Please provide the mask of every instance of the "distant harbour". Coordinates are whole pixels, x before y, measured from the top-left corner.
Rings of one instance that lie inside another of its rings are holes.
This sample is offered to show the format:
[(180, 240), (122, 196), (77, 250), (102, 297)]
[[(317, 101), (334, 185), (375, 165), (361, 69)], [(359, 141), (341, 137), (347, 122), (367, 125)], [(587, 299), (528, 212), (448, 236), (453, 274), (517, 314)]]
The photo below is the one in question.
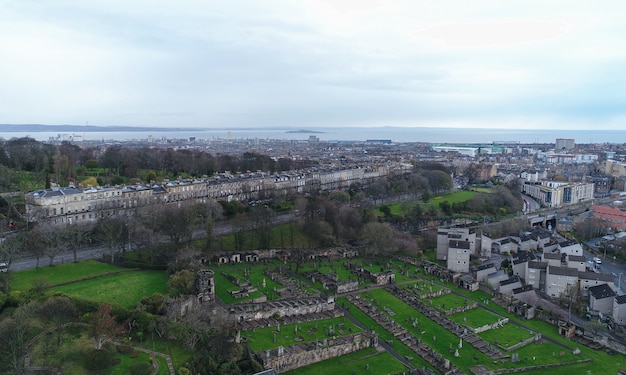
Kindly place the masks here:
[(396, 143), (409, 142), (418, 142), (444, 144), (489, 144), (493, 143), (516, 144), (554, 144), (557, 138), (573, 138), (577, 144), (604, 143), (626, 143), (626, 131), (610, 130), (564, 130), (544, 129), (538, 130), (516, 129), (445, 128), (421, 127), (320, 127), (310, 131), (285, 128), (189, 128), (148, 128), (134, 127), (130, 130), (98, 127), (90, 128), (80, 127), (47, 131), (26, 128), (21, 125), (13, 125), (9, 130), (0, 125), (0, 137), (6, 139), (28, 136), (41, 141), (46, 141), (52, 138), (67, 138), (74, 141), (83, 139), (91, 141), (113, 141), (145, 140), (149, 138), (156, 140), (167, 139), (188, 139), (193, 136), (197, 140), (227, 140), (236, 141), (273, 139), (278, 140), (296, 140), (307, 141), (310, 134), (315, 134), (320, 141), (333, 142), (361, 141), (383, 139)]

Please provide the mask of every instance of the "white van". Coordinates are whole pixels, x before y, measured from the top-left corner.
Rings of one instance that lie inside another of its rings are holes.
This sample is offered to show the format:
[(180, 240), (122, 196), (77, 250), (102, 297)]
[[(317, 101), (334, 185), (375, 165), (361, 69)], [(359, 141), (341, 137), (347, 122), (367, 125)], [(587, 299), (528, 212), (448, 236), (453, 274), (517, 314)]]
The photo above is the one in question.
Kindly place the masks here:
[(594, 257), (593, 260), (596, 264), (601, 264), (602, 262), (600, 258), (596, 257)]
[(4, 262), (0, 262), (0, 273), (4, 273), (8, 272), (8, 263)]

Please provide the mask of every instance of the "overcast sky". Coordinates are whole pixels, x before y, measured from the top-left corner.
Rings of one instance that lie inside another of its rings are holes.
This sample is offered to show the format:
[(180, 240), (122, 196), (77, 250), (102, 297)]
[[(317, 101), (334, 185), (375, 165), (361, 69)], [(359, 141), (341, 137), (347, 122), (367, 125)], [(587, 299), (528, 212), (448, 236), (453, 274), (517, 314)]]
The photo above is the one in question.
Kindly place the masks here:
[(343, 0), (264, 0), (258, 1), (178, 0), (174, 1), (104, 0), (73, 1), (7, 0), (0, 2), (0, 123), (72, 124), (206, 127), (210, 128), (268, 126), (303, 128), (346, 126), (413, 126), (626, 129), (626, 4), (622, 1), (553, 1)]

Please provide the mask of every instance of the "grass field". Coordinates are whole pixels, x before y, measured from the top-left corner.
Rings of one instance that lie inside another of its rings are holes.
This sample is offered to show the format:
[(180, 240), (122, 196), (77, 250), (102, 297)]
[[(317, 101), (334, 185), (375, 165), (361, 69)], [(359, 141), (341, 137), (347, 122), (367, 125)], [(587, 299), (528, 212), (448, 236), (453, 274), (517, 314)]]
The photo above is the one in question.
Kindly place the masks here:
[[(371, 291), (370, 297), (376, 300), (382, 310), (383, 307), (389, 307), (395, 314), (392, 319), (415, 335), (423, 342), (440, 353), (447, 356), (451, 347), (459, 343), (459, 338), (454, 334), (438, 324), (434, 322), (385, 290), (379, 289)], [(490, 359), (473, 347), (469, 345), (464, 345), (459, 358), (450, 358), (453, 363), (466, 373), (470, 373), (469, 368), (478, 363), (490, 363)], [(413, 328), (411, 322), (413, 318), (418, 318), (418, 324), (417, 328)], [(361, 297), (368, 299), (365, 295)]]
[(508, 323), (501, 327), (501, 328), (485, 331), (479, 334), (479, 336), (490, 343), (495, 345), (496, 342), (502, 346), (507, 348), (521, 341), (529, 338), (535, 335), (536, 333), (531, 334), (529, 330), (523, 329), (515, 325)]
[[(271, 349), (281, 346), (285, 347), (320, 340), (334, 336), (343, 336), (361, 332), (361, 329), (345, 318), (339, 316), (338, 318), (328, 319), (317, 321), (280, 326), (280, 332), (277, 331), (277, 327), (270, 327), (258, 329), (251, 331), (245, 331), (241, 333), (242, 337), (246, 337), (247, 343), (253, 352), (258, 352), (262, 350)], [(331, 336), (327, 335), (332, 325), (335, 334)], [(274, 335), (276, 335), (276, 342), (274, 342)], [(296, 327), (299, 329), (296, 334)], [(299, 340), (295, 339), (299, 336)]]
[(415, 353), (415, 352), (401, 342), (397, 341), (396, 338), (377, 323), (370, 317), (356, 307), (344, 297), (339, 297), (336, 302), (347, 308), (350, 314), (368, 329), (374, 331), (378, 334), (380, 339), (389, 342), (393, 342), (393, 349), (406, 358), (410, 358), (410, 362), (415, 366), (420, 368), (424, 367), (431, 368), (429, 364)]
[(397, 374), (407, 370), (407, 368), (386, 352), (379, 352), (372, 348), (368, 348), (350, 354), (320, 362), (312, 365), (296, 369), (285, 373), (287, 375), (307, 375), (330, 374)]
[[(281, 289), (282, 285), (272, 280), (263, 274), (263, 267), (249, 268), (250, 272), (249, 281), (259, 290), (249, 293), (249, 297), (235, 298), (231, 295), (230, 291), (237, 291), (241, 289), (240, 287), (228, 280), (224, 274), (227, 274), (236, 277), (243, 282), (244, 280), (244, 266), (238, 269), (232, 268), (225, 270), (215, 269), (215, 283), (219, 286), (216, 290), (216, 294), (223, 303), (230, 304), (250, 300), (267, 295), (269, 300), (279, 298), (278, 294), (274, 292), (274, 288)], [(264, 289), (262, 285), (264, 278), (267, 286)]]
[(51, 288), (47, 291), (50, 293), (56, 293), (58, 292), (97, 302), (107, 302), (111, 304), (116, 304), (125, 308), (132, 308), (140, 301), (142, 297), (149, 296), (155, 293), (167, 294), (168, 275), (162, 271), (134, 271), (100, 277), (79, 282)]
[[(427, 210), (429, 206), (432, 206), (439, 210), (439, 203), (447, 200), (450, 204), (460, 202), (464, 202), (472, 198), (478, 192), (474, 191), (456, 191), (454, 192), (430, 198), (426, 204), (420, 201), (407, 202), (384, 204), (389, 207), (390, 211), (393, 215), (404, 215), (417, 205), (421, 205), (423, 210)], [(377, 208), (376, 213), (379, 216), (383, 216), (383, 212)]]
[[(31, 347), (30, 351), (31, 365), (45, 365), (61, 369), (62, 374), (88, 374), (89, 372), (84, 365), (84, 358), (88, 350), (94, 347), (95, 340), (87, 334), (85, 330), (80, 327), (69, 327), (64, 332), (61, 346), (57, 348), (55, 340), (56, 336), (52, 335), (43, 336)], [(124, 354), (118, 353), (112, 346), (107, 349), (113, 352), (113, 359), (118, 363), (98, 373), (106, 375), (116, 375), (129, 374), (131, 366), (136, 362), (145, 361), (149, 361), (149, 354), (137, 350), (136, 357), (129, 354)], [(166, 361), (163, 357), (156, 357), (159, 368), (157, 375), (165, 375), (169, 373)], [(54, 351), (50, 350), (54, 347)]]
[(41, 281), (50, 286), (114, 272), (127, 271), (126, 269), (95, 261), (96, 260), (88, 260), (75, 263), (70, 263), (16, 272), (12, 274), (11, 290), (20, 291), (27, 290), (33, 287), (33, 282), (37, 281)]
[(484, 326), (488, 324), (496, 323), (501, 318), (481, 308), (474, 308), (461, 313), (457, 313), (449, 316), (450, 319), (457, 323), (473, 328), (478, 328)]
[(446, 310), (452, 308), (460, 307), (467, 303), (466, 299), (457, 295), (451, 293), (440, 296), (428, 299), (427, 301), (424, 301), (425, 304), (442, 310)]

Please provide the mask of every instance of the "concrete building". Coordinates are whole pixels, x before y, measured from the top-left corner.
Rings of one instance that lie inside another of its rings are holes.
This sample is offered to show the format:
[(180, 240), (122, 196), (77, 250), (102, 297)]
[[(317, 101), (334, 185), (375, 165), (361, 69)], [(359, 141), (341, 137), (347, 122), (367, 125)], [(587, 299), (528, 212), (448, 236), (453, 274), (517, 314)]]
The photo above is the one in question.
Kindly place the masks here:
[(524, 181), (521, 187), (523, 193), (532, 197), (538, 201), (542, 206), (549, 207), (560, 207), (564, 205), (577, 203), (590, 200), (594, 198), (594, 183), (573, 183), (567, 182), (545, 181), (536, 182)]
[(474, 272), (474, 279), (479, 282), (483, 282), (487, 280), (489, 275), (494, 273), (498, 271), (497, 270), (494, 264), (495, 263), (486, 263), (488, 264), (483, 264), (477, 267), (476, 268)]
[(500, 282), (499, 285), (498, 291), (503, 294), (510, 295), (512, 295), (514, 289), (521, 288), (523, 285), (519, 277), (515, 275), (508, 279)]
[(601, 285), (595, 286), (589, 288), (589, 305), (591, 309), (602, 313), (603, 314), (609, 315), (613, 313), (613, 306), (616, 294), (606, 283)]
[(575, 255), (579, 256), (583, 256), (583, 251), (582, 246), (578, 242), (570, 240), (566, 240), (566, 241), (559, 242), (559, 252), (562, 254)]
[(576, 269), (580, 272), (585, 272), (586, 270), (587, 262), (585, 256), (581, 255), (568, 255), (566, 259), (566, 261), (567, 267)]
[(595, 286), (605, 284), (613, 289), (615, 288), (614, 281), (614, 276), (608, 274), (584, 271), (586, 272), (580, 272), (578, 273), (580, 289), (584, 296), (586, 295), (589, 288)]
[(551, 297), (557, 297), (571, 293), (578, 286), (578, 270), (573, 268), (563, 267), (548, 266), (546, 276), (546, 294)]
[(472, 254), (475, 252), (476, 244), (476, 231), (472, 228), (458, 228), (460, 227), (446, 228), (438, 228), (437, 237), (437, 260), (446, 260), (448, 255), (449, 245), (449, 240), (458, 240), (467, 241), (469, 244), (469, 248)]
[(527, 267), (526, 276), (525, 280), (526, 284), (531, 286), (535, 289), (542, 291), (545, 291), (546, 272), (547, 270), (548, 264), (547, 262), (529, 261)]
[(471, 254), (473, 253), (470, 248), (470, 242), (461, 240), (449, 240), (448, 252), (447, 259), (447, 269), (454, 272), (469, 273), (470, 259)]
[(617, 296), (614, 298), (613, 311), (613, 319), (617, 324), (622, 325), (626, 325), (626, 294), (621, 296)]
[(574, 149), (575, 147), (575, 141), (574, 139), (562, 138), (557, 138), (555, 144), (555, 151), (569, 151)]

